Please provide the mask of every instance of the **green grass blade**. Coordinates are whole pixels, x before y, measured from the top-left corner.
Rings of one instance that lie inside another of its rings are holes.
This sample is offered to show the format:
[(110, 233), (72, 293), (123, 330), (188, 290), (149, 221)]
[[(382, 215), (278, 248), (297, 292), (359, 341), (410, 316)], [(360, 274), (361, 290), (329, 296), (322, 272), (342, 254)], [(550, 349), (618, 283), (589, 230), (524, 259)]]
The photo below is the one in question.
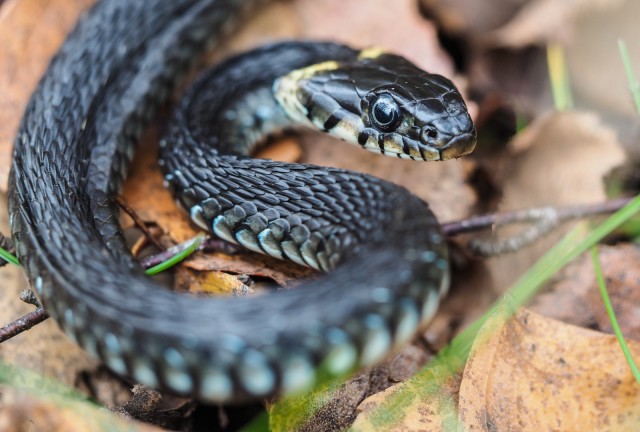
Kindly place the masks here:
[(640, 371), (635, 362), (624, 337), (621, 330), (607, 290), (599, 259), (597, 246), (593, 246), (591, 249), (591, 255), (598, 284), (605, 308), (615, 334), (624, 355), (637, 382), (640, 383)]
[(547, 60), (549, 75), (555, 108), (560, 111), (569, 110), (573, 108), (573, 102), (566, 59), (563, 48), (560, 44), (550, 44), (547, 48)]
[(179, 253), (175, 255), (169, 259), (161, 263), (146, 270), (145, 273), (148, 275), (155, 275), (175, 265), (183, 260), (195, 252), (200, 245), (205, 239), (205, 235), (201, 233), (194, 238), (189, 246)]
[(619, 38), (618, 43), (620, 54), (622, 60), (629, 84), (630, 90), (636, 109), (638, 115), (640, 118), (640, 86), (636, 78), (633, 68), (628, 50), (625, 42)]
[(16, 256), (13, 255), (3, 248), (0, 247), (0, 258), (1, 258), (7, 262), (8, 262), (17, 266), (20, 266), (19, 262)]

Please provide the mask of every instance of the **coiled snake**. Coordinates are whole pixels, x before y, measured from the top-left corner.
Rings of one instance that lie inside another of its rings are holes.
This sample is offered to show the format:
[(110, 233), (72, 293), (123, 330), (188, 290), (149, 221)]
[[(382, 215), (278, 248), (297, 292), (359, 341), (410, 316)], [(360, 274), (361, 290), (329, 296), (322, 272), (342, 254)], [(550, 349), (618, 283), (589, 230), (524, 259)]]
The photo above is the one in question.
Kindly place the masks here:
[(229, 402), (260, 398), (309, 387), (318, 364), (335, 374), (374, 363), (412, 336), (420, 323), (430, 319), (449, 283), (445, 242), (427, 205), (404, 189), (373, 177), (337, 169), (252, 159), (247, 155), (264, 134), (301, 121), (368, 149), (395, 156), (421, 160), (449, 159), (470, 152), (475, 144), (475, 130), (459, 93), (448, 79), (423, 72), (402, 58), (374, 50), (357, 51), (337, 44), (289, 42), (273, 45), (230, 59), (196, 82), (180, 104), (161, 143), (161, 162), (169, 184), (197, 224), (219, 236), (253, 250), (330, 272), (298, 289), (254, 298), (197, 299), (165, 290), (145, 276), (131, 256), (118, 225), (114, 200), (141, 132), (199, 53), (218, 37), (220, 29), (249, 2), (242, 0), (187, 0), (157, 1), (105, 0), (96, 4), (74, 29), (50, 65), (29, 102), (16, 139), (10, 182), (10, 218), (16, 252), (46, 309), (72, 339), (104, 361), (114, 371), (148, 385), (210, 401)]

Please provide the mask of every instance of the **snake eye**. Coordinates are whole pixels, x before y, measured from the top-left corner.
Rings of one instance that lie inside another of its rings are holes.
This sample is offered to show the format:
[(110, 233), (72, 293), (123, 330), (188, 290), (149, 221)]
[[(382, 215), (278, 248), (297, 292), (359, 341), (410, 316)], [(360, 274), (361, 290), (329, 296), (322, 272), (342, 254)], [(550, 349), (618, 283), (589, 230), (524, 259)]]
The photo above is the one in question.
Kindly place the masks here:
[(391, 96), (385, 93), (378, 96), (372, 103), (370, 111), (370, 119), (372, 124), (377, 128), (385, 132), (390, 132), (396, 129), (399, 125), (401, 118), (400, 108)]

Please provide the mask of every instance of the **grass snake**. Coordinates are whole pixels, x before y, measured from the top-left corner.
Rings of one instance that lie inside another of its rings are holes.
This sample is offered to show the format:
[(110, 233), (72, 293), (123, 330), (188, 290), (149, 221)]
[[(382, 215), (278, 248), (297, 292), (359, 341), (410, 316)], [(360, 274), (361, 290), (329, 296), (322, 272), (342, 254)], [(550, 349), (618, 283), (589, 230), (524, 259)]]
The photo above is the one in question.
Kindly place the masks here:
[(249, 2), (242, 0), (187, 0), (161, 1), (102, 0), (80, 20), (50, 64), (28, 104), (16, 138), (10, 180), (10, 222), (17, 254), (46, 309), (74, 341), (103, 360), (114, 371), (144, 384), (215, 402), (240, 402), (307, 388), (313, 383), (317, 366), (336, 374), (376, 362), (412, 336), (419, 326), (431, 318), (448, 286), (448, 265), (445, 241), (427, 204), (397, 185), (367, 175), (339, 169), (255, 159), (247, 156), (264, 135), (298, 123), (312, 126), (375, 152), (418, 160), (450, 159), (472, 151), (476, 132), (459, 93), (448, 79), (421, 71), (404, 58), (374, 50), (358, 51), (335, 43), (279, 42), (229, 59), (196, 81), (174, 112), (161, 142), (161, 164), (168, 184), (196, 224), (224, 239), (253, 250), (329, 272), (297, 289), (253, 298), (195, 298), (165, 290), (145, 276), (129, 252), (120, 228), (114, 201), (141, 133), (203, 50), (215, 42)]

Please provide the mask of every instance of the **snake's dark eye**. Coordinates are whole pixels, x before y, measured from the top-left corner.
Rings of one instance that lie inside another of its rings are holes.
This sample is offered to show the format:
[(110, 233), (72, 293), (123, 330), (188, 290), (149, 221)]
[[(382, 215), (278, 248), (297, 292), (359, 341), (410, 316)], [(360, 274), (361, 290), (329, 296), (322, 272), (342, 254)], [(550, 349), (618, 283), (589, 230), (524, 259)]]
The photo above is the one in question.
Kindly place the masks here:
[(390, 132), (394, 130), (399, 126), (401, 118), (400, 108), (394, 100), (389, 94), (382, 94), (372, 101), (370, 112), (370, 119), (372, 124), (377, 128), (385, 132)]

